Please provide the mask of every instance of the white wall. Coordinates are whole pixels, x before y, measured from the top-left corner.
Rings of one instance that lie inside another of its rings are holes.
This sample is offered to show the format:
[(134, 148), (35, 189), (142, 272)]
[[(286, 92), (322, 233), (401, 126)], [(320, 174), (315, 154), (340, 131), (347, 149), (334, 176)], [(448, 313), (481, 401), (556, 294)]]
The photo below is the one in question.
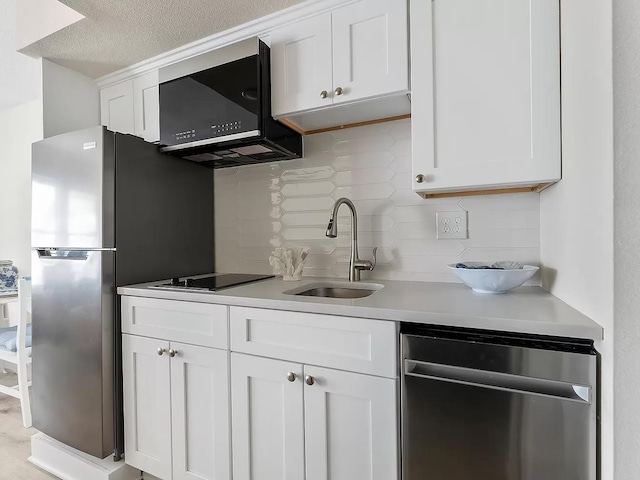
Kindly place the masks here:
[(544, 267), (542, 284), (555, 295), (601, 324), (605, 330), (605, 340), (596, 345), (602, 356), (602, 480), (613, 480), (613, 359), (614, 333), (613, 300), (613, 170), (612, 65), (611, 0), (562, 0), (562, 75), (563, 181), (541, 193), (541, 260)]
[(640, 59), (638, 55), (640, 49), (640, 2), (636, 0), (616, 0), (613, 11), (614, 74), (615, 178), (615, 319), (615, 448), (616, 478), (620, 480), (636, 480), (640, 474), (640, 262)]
[[(539, 264), (539, 194), (483, 196), (424, 200), (411, 191), (411, 120), (393, 122), (313, 135), (305, 137), (305, 157), (301, 159), (215, 171), (215, 199), (216, 267), (217, 271), (272, 272), (267, 260), (273, 248), (289, 242), (311, 247), (304, 275), (347, 278), (350, 246), (350, 222), (346, 206), (340, 210), (338, 239), (326, 238), (325, 232), (333, 202), (343, 196), (351, 198), (358, 209), (359, 251), (361, 258), (371, 258), (371, 247), (378, 246), (378, 264), (374, 271), (363, 273), (363, 278), (449, 282), (458, 281), (445, 265), (462, 261), (508, 259)], [(436, 240), (435, 211), (469, 211), (469, 238), (465, 240)]]
[(19, 50), (80, 20), (85, 17), (57, 0), (19, 0), (17, 3), (17, 14), (13, 18), (17, 20), (17, 36), (14, 48)]
[(22, 275), (30, 275), (30, 234), (31, 190), (31, 143), (42, 139), (41, 108), (41, 101), (34, 101), (0, 112), (0, 186), (1, 194), (0, 219), (0, 258), (13, 260)]
[(16, 12), (23, 0), (1, 0), (0, 5), (0, 111), (10, 108), (38, 99), (40, 92), (40, 65), (39, 61), (16, 52)]
[(91, 78), (42, 58), (42, 78), (43, 128), (44, 138), (99, 125), (100, 121), (100, 104), (99, 91), (95, 83)]

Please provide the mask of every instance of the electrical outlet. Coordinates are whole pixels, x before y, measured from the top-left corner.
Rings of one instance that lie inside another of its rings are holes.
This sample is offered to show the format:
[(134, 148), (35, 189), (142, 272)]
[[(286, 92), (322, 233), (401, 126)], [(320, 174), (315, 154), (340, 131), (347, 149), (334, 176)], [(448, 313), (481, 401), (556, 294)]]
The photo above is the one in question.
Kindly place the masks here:
[(450, 212), (436, 212), (437, 232), (437, 239), (468, 239), (468, 211), (452, 211)]

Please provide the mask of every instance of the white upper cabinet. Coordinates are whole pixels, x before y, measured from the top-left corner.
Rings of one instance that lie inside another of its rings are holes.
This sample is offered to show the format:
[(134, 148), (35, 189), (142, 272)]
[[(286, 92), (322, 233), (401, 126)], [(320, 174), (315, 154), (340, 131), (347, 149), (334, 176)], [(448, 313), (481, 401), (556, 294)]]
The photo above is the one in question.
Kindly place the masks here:
[(386, 94), (390, 94), (407, 90), (409, 81), (407, 21), (407, 5), (405, 1), (373, 0), (365, 0), (335, 10), (332, 14), (333, 54), (333, 103), (341, 103)]
[(272, 110), (273, 115), (280, 115), (302, 110), (307, 110), (331, 104), (332, 80), (331, 21), (331, 13), (325, 13), (276, 30), (271, 34)]
[(561, 178), (559, 7), (558, 0), (411, 0), (413, 187), (417, 192), (436, 193), (526, 187), (535, 188)]
[(137, 77), (133, 79), (134, 108), (135, 135), (143, 138), (148, 142), (158, 142), (160, 137), (159, 126), (159, 90), (158, 69), (146, 74)]
[(134, 101), (133, 80), (128, 80), (105, 88), (100, 91), (101, 123), (112, 131), (128, 134), (135, 134), (134, 107)]
[(365, 99), (379, 98), (397, 93), (407, 93), (409, 88), (408, 35), (407, 4), (401, 0), (362, 0), (356, 3), (274, 30), (271, 34), (272, 111), (274, 118), (316, 110), (335, 105)]
[(112, 131), (127, 134), (132, 134), (143, 138), (148, 142), (159, 142), (159, 92), (158, 71), (155, 70), (146, 74), (100, 89), (101, 123)]

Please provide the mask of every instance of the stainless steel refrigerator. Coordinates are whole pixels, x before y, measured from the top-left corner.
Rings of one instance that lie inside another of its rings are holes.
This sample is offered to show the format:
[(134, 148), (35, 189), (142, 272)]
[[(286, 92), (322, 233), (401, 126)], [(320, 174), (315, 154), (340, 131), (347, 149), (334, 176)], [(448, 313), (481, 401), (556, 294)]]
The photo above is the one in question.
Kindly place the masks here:
[(122, 285), (211, 272), (214, 268), (213, 213), (213, 180), (211, 170), (187, 161), (159, 153), (157, 147), (133, 136), (113, 133), (101, 126), (49, 138), (33, 144), (32, 167), (32, 222), (33, 424), (37, 429), (63, 443), (99, 458), (105, 458), (113, 453), (118, 460), (123, 452), (122, 393), (119, 306), (116, 288)]

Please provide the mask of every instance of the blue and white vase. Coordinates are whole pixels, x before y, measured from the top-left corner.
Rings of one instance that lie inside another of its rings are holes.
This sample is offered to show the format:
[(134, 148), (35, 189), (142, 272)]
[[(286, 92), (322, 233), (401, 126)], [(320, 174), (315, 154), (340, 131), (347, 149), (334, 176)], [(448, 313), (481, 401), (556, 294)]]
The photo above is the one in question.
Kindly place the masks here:
[(18, 269), (14, 266), (12, 261), (8, 260), (0, 260), (0, 291), (13, 290), (17, 290), (18, 280)]

